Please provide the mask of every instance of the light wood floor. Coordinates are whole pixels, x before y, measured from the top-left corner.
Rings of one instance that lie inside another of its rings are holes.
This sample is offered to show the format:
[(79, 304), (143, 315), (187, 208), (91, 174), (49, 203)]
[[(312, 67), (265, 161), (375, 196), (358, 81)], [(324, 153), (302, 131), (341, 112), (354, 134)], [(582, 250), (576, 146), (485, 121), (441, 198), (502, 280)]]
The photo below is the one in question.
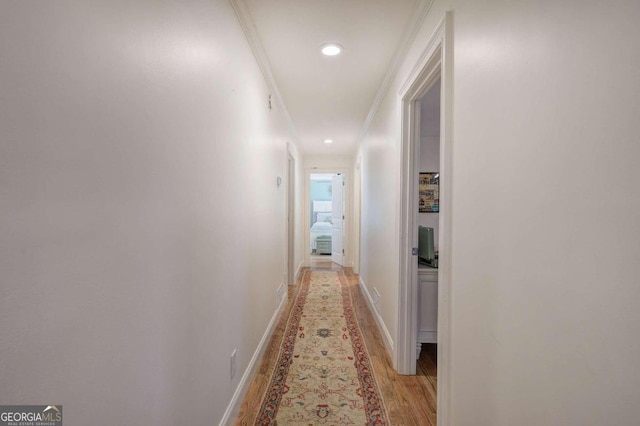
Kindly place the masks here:
[(311, 254), (310, 257), (310, 261), (311, 269), (325, 269), (342, 270), (343, 268), (339, 265), (331, 261), (331, 255), (319, 255)]
[[(354, 304), (360, 326), (364, 336), (374, 370), (392, 425), (429, 426), (436, 424), (436, 398), (437, 380), (436, 345), (424, 345), (418, 363), (416, 376), (400, 376), (394, 371), (375, 321), (359, 288), (357, 275), (352, 273), (350, 268), (344, 268), (345, 274), (352, 289)], [(288, 302), (280, 318), (276, 329), (268, 345), (255, 377), (242, 403), (235, 425), (253, 425), (260, 407), (260, 403), (268, 385), (272, 371), (278, 356), (290, 309), (298, 291), (299, 285), (289, 287)], [(340, 266), (330, 261), (330, 256), (326, 259), (312, 259), (311, 270), (343, 270)]]

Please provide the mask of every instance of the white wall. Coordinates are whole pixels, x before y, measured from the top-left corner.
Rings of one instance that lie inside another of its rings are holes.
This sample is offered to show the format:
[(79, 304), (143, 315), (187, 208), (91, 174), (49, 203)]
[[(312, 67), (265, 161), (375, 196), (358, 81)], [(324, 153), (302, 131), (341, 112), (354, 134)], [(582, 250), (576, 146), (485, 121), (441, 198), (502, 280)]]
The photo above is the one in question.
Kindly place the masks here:
[(390, 340), (391, 350), (394, 351), (397, 338), (399, 258), (399, 248), (400, 174), (399, 169), (400, 157), (398, 112), (394, 101), (387, 96), (386, 100), (382, 103), (368, 134), (360, 147), (359, 155), (361, 160), (361, 236), (360, 259), (360, 279), (366, 286), (370, 295), (376, 290), (380, 295), (380, 313)]
[(640, 102), (640, 52), (636, 45), (640, 37), (640, 5), (637, 1), (599, 2), (436, 1), (361, 146), (363, 178), (362, 275), (368, 286), (377, 286), (382, 296), (382, 316), (395, 341), (397, 333), (398, 248), (391, 253), (379, 249), (398, 242), (400, 138), (399, 90), (447, 9), (454, 13), (453, 186), (452, 381), (452, 425), (631, 425), (637, 423), (636, 403), (640, 371), (640, 309), (640, 289), (637, 267), (640, 262), (640, 192), (637, 160), (640, 156)]
[(353, 166), (353, 156), (311, 155), (305, 155), (303, 159), (305, 169), (312, 170), (312, 173), (322, 173), (324, 170), (341, 169), (349, 168)]
[[(63, 403), (66, 424), (218, 424), (276, 307), (275, 292), (285, 274), (285, 186), (276, 187), (276, 176), (286, 176), (286, 129), (278, 112), (267, 110), (268, 90), (228, 1), (177, 2), (140, 0), (135, 2), (2, 2), (0, 17), (0, 261), (0, 402), (18, 404)], [(231, 381), (229, 356), (234, 348), (238, 350), (238, 373)]]

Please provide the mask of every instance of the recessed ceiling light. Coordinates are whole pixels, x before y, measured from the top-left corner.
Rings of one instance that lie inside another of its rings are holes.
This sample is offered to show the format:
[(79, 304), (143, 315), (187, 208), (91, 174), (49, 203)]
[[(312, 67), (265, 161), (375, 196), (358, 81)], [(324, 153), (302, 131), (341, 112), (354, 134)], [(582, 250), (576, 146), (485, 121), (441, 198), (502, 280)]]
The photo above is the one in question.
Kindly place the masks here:
[(326, 139), (322, 141), (326, 144), (330, 144), (334, 141), (331, 139)]
[(321, 45), (321, 50), (324, 55), (330, 56), (334, 56), (340, 54), (343, 48), (339, 44), (333, 43), (329, 43), (322, 46)]

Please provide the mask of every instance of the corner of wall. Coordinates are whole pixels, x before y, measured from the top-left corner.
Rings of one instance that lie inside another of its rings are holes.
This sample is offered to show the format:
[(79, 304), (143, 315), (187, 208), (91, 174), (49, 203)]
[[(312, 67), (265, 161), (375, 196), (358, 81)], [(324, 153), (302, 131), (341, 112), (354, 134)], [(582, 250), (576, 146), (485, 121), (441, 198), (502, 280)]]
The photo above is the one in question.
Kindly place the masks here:
[(279, 317), (287, 303), (287, 297), (283, 297), (275, 311), (242, 377), (239, 382), (231, 400), (219, 424), (221, 426), (232, 425), (238, 413), (243, 400), (255, 376), (257, 368), (277, 325)]
[(363, 278), (360, 275), (359, 280), (359, 284), (360, 288), (364, 295), (367, 302), (369, 308), (373, 315), (375, 319), (379, 329), (382, 335), (388, 355), (389, 355), (393, 361), (395, 359), (394, 352), (394, 343), (390, 333), (383, 319), (380, 314), (375, 307), (373, 299)]

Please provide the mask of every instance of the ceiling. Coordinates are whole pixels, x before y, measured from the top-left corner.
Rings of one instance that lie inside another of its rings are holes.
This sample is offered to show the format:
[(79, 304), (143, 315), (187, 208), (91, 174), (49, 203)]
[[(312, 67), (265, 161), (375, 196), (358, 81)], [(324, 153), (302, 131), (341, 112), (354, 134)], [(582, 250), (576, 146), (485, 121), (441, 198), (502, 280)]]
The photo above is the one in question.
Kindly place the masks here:
[[(256, 55), (264, 70), (266, 62), (272, 76), (272, 82), (290, 118), (290, 126), (295, 129), (299, 151), (306, 155), (349, 155), (355, 153), (359, 136), (385, 77), (405, 39), (406, 29), (411, 27), (412, 20), (422, 0), (245, 0), (244, 20), (255, 23), (252, 46), (257, 45), (263, 50)], [(325, 57), (320, 51), (321, 45), (329, 42), (339, 43), (345, 48), (339, 56)], [(332, 145), (324, 144), (323, 139), (333, 139)]]

